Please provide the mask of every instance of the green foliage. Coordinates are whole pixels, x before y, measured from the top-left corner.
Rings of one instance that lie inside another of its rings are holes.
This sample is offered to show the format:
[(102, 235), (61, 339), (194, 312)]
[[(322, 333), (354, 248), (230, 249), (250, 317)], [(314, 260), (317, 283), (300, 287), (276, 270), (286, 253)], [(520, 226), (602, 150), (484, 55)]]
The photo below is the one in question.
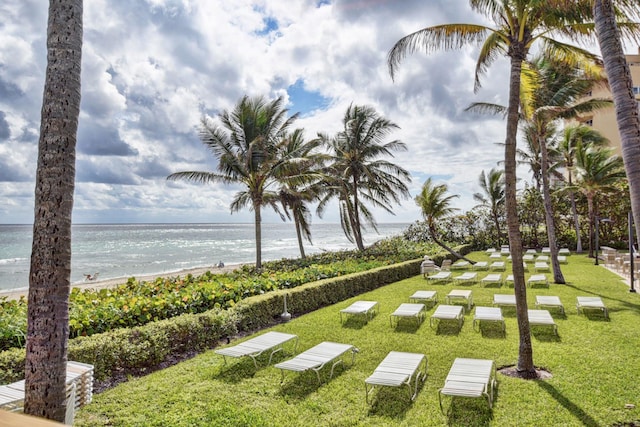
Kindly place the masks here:
[(18, 300), (10, 300), (6, 297), (2, 297), (0, 300), (1, 313), (0, 320), (0, 350), (13, 347), (20, 347), (24, 345), (26, 336), (27, 320), (26, 314), (27, 310), (26, 300), (22, 297)]

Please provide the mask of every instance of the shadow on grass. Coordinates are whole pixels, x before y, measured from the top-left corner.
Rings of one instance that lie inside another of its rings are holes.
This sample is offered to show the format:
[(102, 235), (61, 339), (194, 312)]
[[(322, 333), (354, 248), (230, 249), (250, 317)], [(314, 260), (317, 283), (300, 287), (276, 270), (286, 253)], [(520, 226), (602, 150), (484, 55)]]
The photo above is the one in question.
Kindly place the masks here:
[[(250, 358), (244, 357), (239, 360), (231, 362), (228, 360), (226, 364), (221, 366), (219, 373), (214, 373), (212, 377), (232, 384), (236, 384), (248, 378), (255, 376), (257, 371), (253, 362)], [(258, 370), (262, 367), (259, 359), (258, 364)], [(266, 365), (266, 361), (262, 362)], [(276, 356), (274, 356), (275, 361)]]
[[(636, 311), (640, 310), (640, 304), (632, 303), (628, 301), (615, 298), (611, 298), (609, 295), (605, 295), (581, 288), (575, 285), (571, 282), (567, 282), (566, 286), (582, 292), (586, 295), (590, 295), (597, 296), (601, 297), (605, 303), (606, 306), (606, 300), (611, 300), (616, 301), (621, 304), (625, 307), (630, 310)], [(622, 311), (618, 308), (608, 308), (609, 313), (617, 311)]]
[(560, 336), (555, 334), (553, 326), (541, 325), (530, 325), (531, 334), (538, 340), (544, 342), (560, 342), (562, 341)]
[[(394, 422), (401, 421), (405, 416), (407, 410), (409, 409), (413, 402), (410, 398), (408, 390), (406, 386), (400, 387), (378, 387), (373, 391), (371, 396), (372, 402), (368, 412), (368, 416), (378, 416), (387, 418)], [(418, 390), (419, 393), (425, 381), (421, 381)]]
[[(489, 407), (486, 398), (476, 398), (454, 397), (450, 399), (451, 403), (447, 412), (448, 426), (480, 427), (489, 426), (493, 417), (492, 411)], [(446, 403), (443, 396), (443, 407)]]
[(395, 332), (409, 333), (413, 333), (417, 332), (417, 331), (424, 322), (422, 322), (418, 323), (412, 320), (411, 321), (407, 320), (408, 321), (398, 321), (394, 329)]
[(599, 424), (587, 413), (580, 407), (567, 398), (552, 385), (544, 381), (536, 381), (539, 387), (545, 391), (561, 405), (570, 412), (587, 427), (597, 427)]
[(483, 338), (496, 339), (506, 339), (506, 331), (501, 323), (495, 322), (480, 322), (479, 328), (481, 334)]
[(341, 375), (349, 367), (341, 364), (334, 369), (333, 375), (330, 379), (330, 373), (331, 369), (323, 369), (320, 373), (320, 384), (315, 372), (310, 370), (301, 373), (291, 372), (286, 372), (284, 378), (284, 382), (282, 382), (280, 394), (288, 401), (295, 400), (302, 400), (312, 393), (316, 391), (329, 381), (333, 381)]
[(457, 320), (452, 321), (444, 320), (439, 320), (435, 331), (437, 335), (459, 335), (462, 328)]
[(357, 330), (361, 329), (368, 324), (368, 319), (364, 317), (360, 316), (349, 316), (342, 324), (342, 328), (347, 328)]

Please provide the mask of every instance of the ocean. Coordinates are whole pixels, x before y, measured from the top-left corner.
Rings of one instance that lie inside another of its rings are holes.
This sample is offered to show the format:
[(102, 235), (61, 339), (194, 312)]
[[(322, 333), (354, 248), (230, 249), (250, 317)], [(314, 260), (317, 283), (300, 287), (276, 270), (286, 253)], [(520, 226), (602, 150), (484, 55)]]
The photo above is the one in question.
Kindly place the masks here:
[[(190, 268), (215, 266), (219, 261), (229, 264), (251, 263), (255, 262), (254, 224), (104, 224), (100, 225), (72, 225), (72, 258), (71, 283), (83, 283), (87, 274), (99, 273), (99, 280), (158, 274), (168, 274)], [(32, 225), (0, 225), (0, 290), (28, 288), (32, 234)], [(300, 257), (293, 223), (262, 224), (262, 261)], [(312, 224), (312, 245), (305, 241), (306, 254), (356, 248), (346, 238), (339, 224), (321, 224)], [(365, 244), (369, 245), (384, 238), (401, 234), (410, 224), (390, 223), (378, 225), (379, 234), (372, 230), (365, 233)]]

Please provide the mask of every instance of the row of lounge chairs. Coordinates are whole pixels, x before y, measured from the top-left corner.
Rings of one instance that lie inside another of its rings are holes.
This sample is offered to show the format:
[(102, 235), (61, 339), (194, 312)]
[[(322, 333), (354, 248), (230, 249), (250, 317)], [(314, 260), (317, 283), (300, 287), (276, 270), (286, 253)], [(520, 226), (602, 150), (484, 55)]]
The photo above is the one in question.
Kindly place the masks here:
[[(512, 274), (507, 275), (505, 279), (501, 273), (489, 273), (480, 279), (477, 272), (466, 272), (454, 277), (450, 271), (441, 271), (435, 274), (425, 276), (427, 280), (437, 282), (446, 282), (452, 280), (458, 282), (468, 282), (475, 283), (479, 281), (482, 284), (492, 284), (513, 283), (514, 279)], [(539, 285), (549, 286), (549, 282), (547, 277), (545, 274), (537, 273), (531, 275), (527, 281), (527, 285), (530, 286), (538, 284)], [(546, 267), (548, 270), (548, 265)]]
[[(370, 404), (370, 396), (376, 387), (407, 387), (409, 400), (413, 400), (417, 397), (420, 381), (426, 380), (428, 365), (426, 354), (394, 351), (390, 351), (374, 370), (372, 374), (364, 380), (366, 401)], [(443, 413), (442, 396), (485, 397), (490, 407), (492, 406), (494, 390), (496, 381), (494, 361), (490, 360), (456, 358), (445, 381), (444, 387), (439, 390), (440, 407)], [(332, 378), (335, 367), (343, 363), (343, 355), (351, 353), (351, 364), (355, 363), (355, 354), (359, 351), (353, 345), (333, 342), (322, 342), (286, 361), (278, 363), (273, 367), (280, 369), (284, 380), (286, 371), (302, 372), (314, 371), (320, 384), (320, 371), (326, 366), (331, 366), (329, 378)], [(224, 355), (226, 364), (226, 356), (237, 357), (251, 357), (256, 364), (256, 357), (264, 353), (270, 353), (269, 364), (273, 355), (282, 350), (284, 344), (298, 339), (297, 335), (278, 332), (268, 332), (231, 347), (215, 350), (217, 354)]]

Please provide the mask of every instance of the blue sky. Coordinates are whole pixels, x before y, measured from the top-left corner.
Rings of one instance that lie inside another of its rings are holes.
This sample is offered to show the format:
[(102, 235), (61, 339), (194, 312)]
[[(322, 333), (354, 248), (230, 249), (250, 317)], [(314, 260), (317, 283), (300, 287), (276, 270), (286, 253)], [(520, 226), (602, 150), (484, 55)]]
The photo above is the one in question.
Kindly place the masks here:
[[(473, 93), (473, 72), (477, 50), (471, 47), (457, 52), (412, 55), (401, 65), (395, 81), (390, 80), (385, 57), (397, 39), (421, 28), (442, 23), (463, 22), (482, 23), (481, 17), (469, 9), (467, 0), (333, 0), (92, 0), (84, 2), (84, 38), (82, 72), (82, 100), (77, 150), (74, 222), (253, 222), (252, 212), (230, 213), (229, 204), (237, 188), (166, 181), (166, 176), (180, 170), (214, 170), (215, 160), (196, 137), (202, 116), (214, 117), (224, 109), (230, 109), (244, 95), (285, 96), (290, 111), (301, 113), (294, 127), (303, 127), (310, 138), (318, 132), (336, 133), (348, 104), (369, 105), (401, 127), (391, 138), (403, 140), (410, 149), (393, 160), (412, 173), (411, 194), (415, 196), (428, 176), (448, 185), (460, 209), (471, 209), (480, 171), (495, 167), (503, 154), (496, 142), (503, 142), (505, 126), (501, 119), (464, 113), (464, 107), (475, 101), (506, 103), (507, 62), (499, 59), (492, 67), (477, 95)], [(47, 0), (4, 0), (0, 5), (0, 130), (0, 223), (31, 223), (41, 102), (46, 58)], [(421, 215), (411, 198), (395, 208), (395, 216), (376, 212), (378, 222), (413, 222)], [(328, 211), (321, 221), (338, 222), (338, 211)], [(263, 216), (266, 223), (280, 220), (268, 210)]]

